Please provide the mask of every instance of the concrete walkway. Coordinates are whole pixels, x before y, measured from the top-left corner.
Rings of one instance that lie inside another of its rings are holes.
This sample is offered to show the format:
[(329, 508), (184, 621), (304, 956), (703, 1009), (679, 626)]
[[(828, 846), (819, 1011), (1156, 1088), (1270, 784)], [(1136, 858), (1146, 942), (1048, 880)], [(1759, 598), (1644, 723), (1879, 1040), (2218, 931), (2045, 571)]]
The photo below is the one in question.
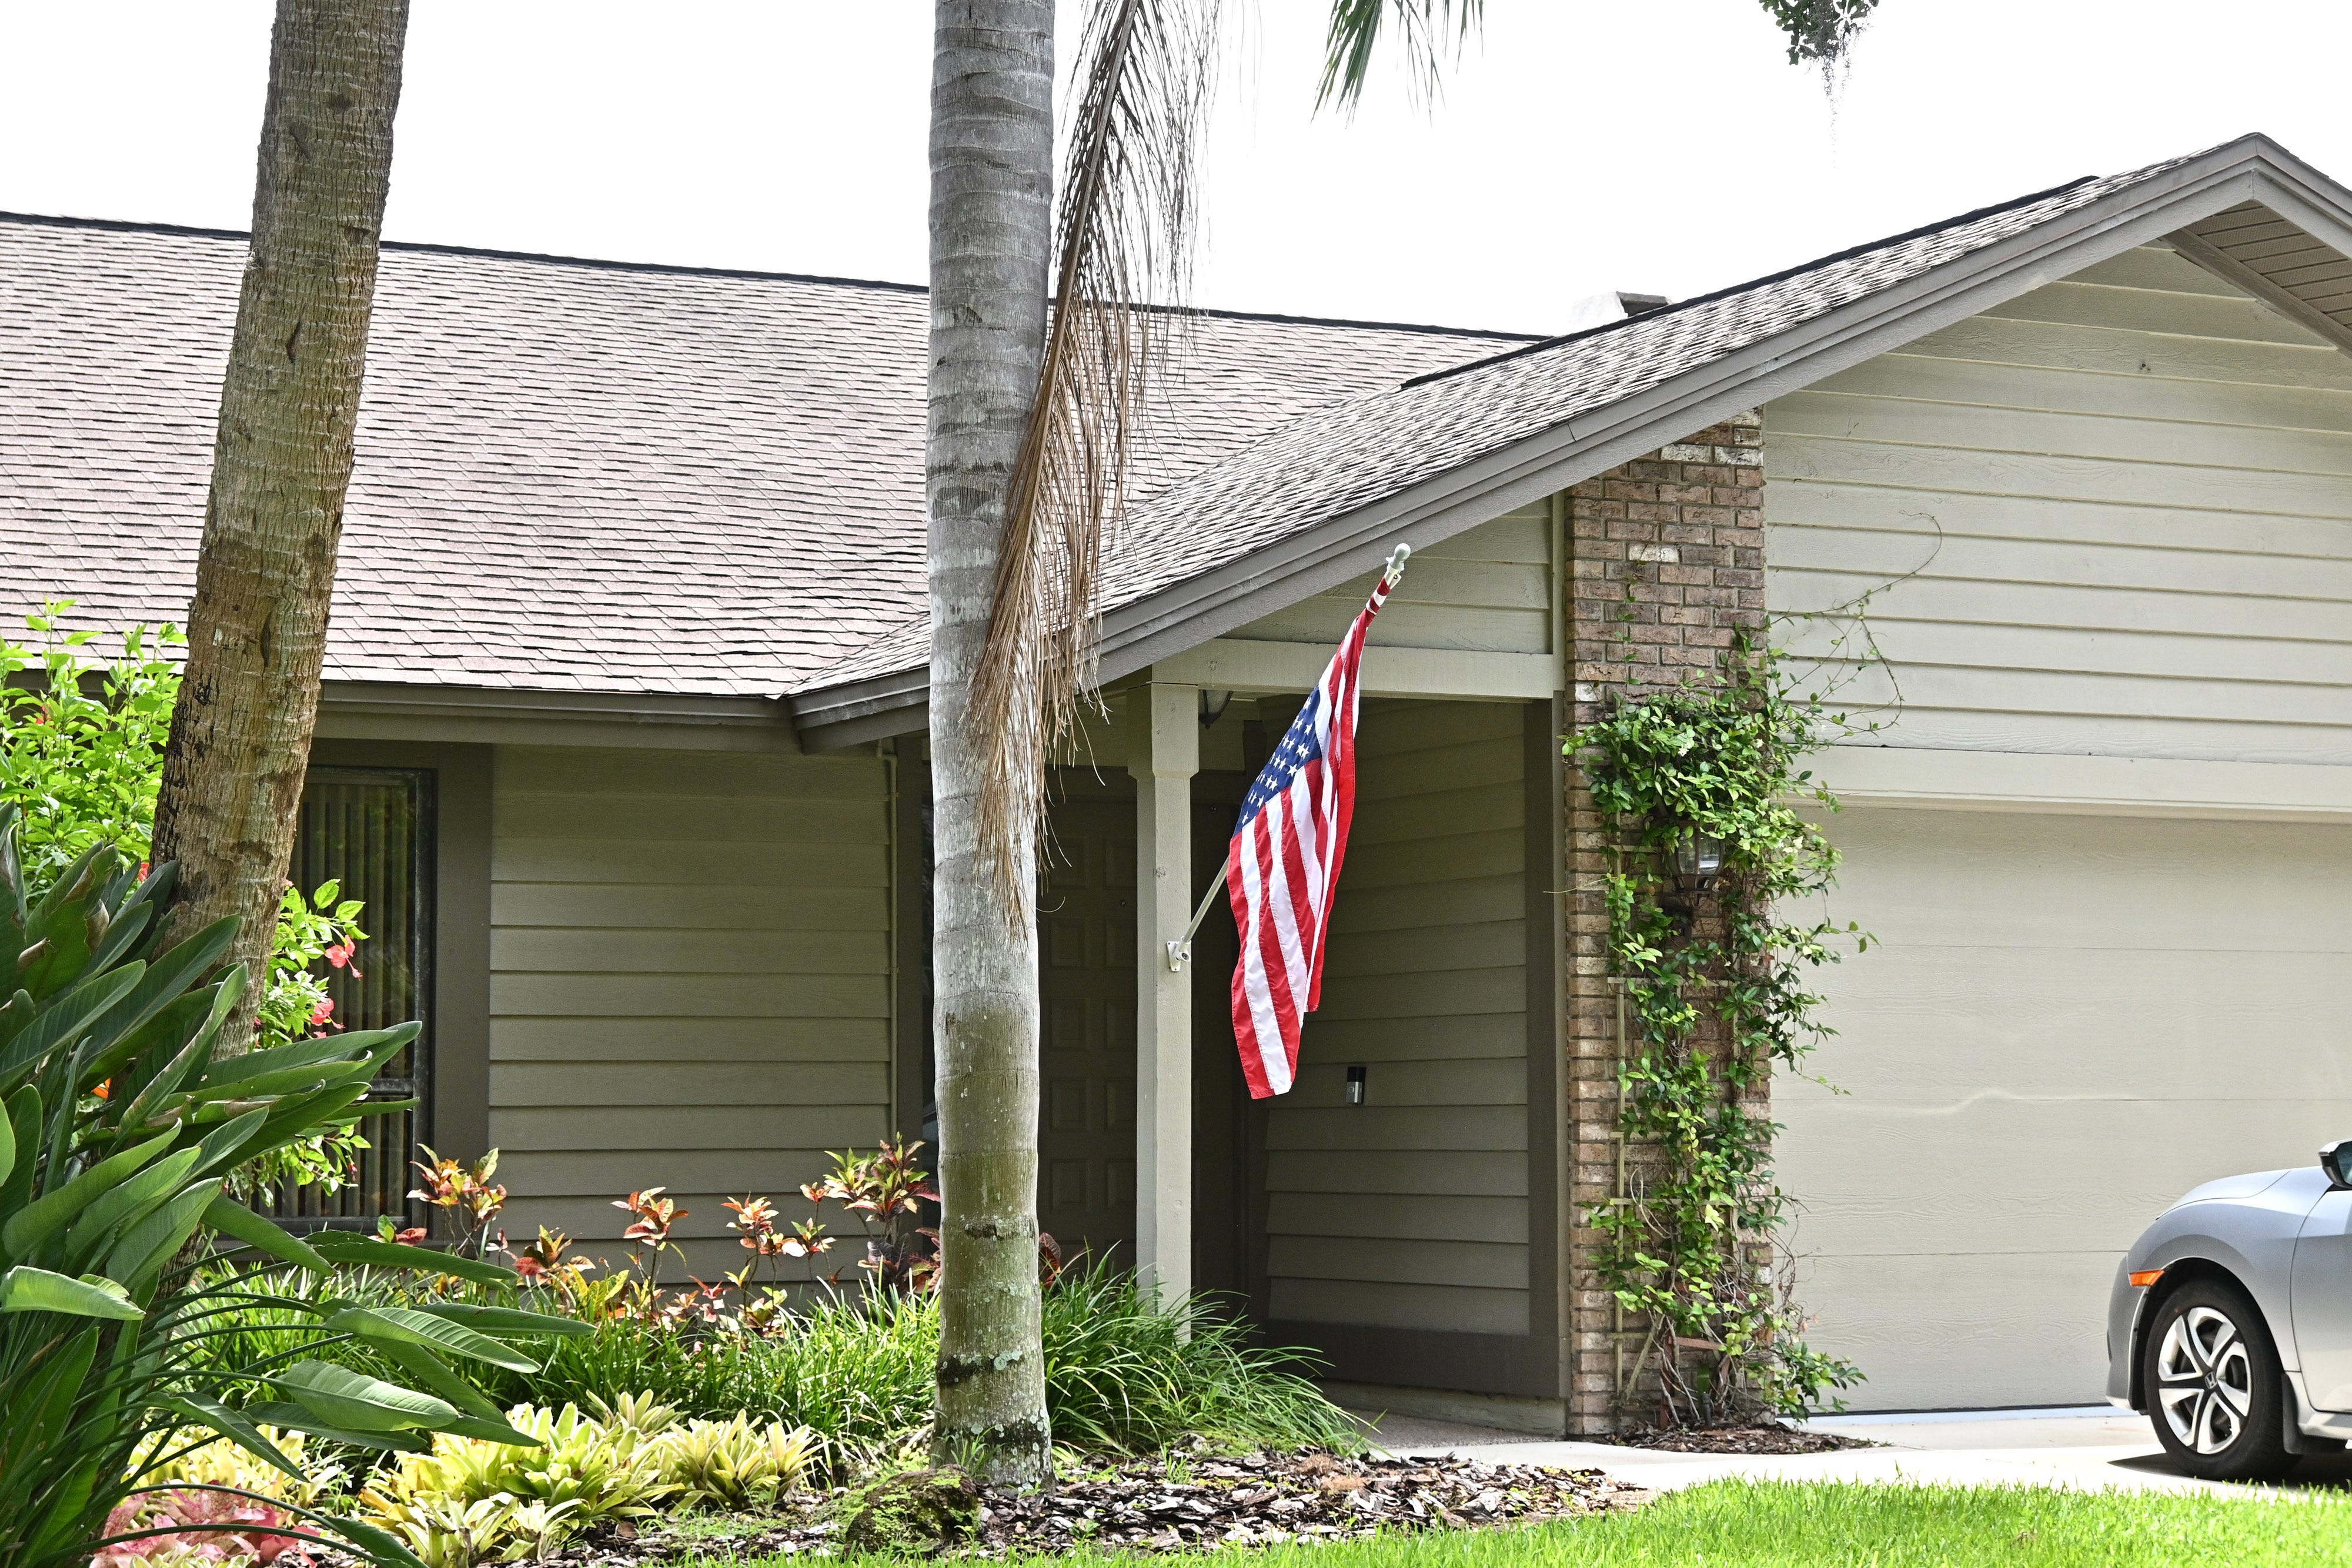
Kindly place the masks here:
[(1386, 1417), (1374, 1424), (1375, 1441), (1400, 1454), (1454, 1452), (1489, 1460), (1601, 1469), (1628, 1484), (1665, 1490), (1728, 1477), (1822, 1480), (2051, 1486), (2064, 1488), (2265, 1493), (2352, 1490), (2352, 1455), (2309, 1456), (2278, 1489), (2200, 1481), (2178, 1473), (2164, 1457), (2145, 1416), (2098, 1406), (2077, 1409), (1824, 1417), (1806, 1425), (1882, 1446), (1811, 1455), (1751, 1457), (1683, 1453), (1582, 1442), (1538, 1440), (1505, 1431), (1400, 1416)]

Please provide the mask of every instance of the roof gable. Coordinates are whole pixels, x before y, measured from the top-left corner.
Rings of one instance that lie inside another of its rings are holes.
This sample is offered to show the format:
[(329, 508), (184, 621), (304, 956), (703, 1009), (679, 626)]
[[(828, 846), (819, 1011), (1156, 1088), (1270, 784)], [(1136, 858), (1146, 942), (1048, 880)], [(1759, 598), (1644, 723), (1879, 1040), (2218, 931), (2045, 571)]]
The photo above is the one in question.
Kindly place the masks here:
[[(2352, 253), (2352, 196), (2261, 136), (2116, 176), (2082, 181), (1853, 249), (1664, 309), (1414, 379), (1300, 417), (1244, 451), (1168, 486), (1134, 507), (1105, 571), (1103, 677), (1115, 679), (1368, 570), (1400, 538), (1421, 548), (2115, 254), (2260, 202), (2272, 213), (2292, 212), (2302, 240), (2340, 261)], [(827, 725), (845, 739), (920, 723), (924, 629), (912, 624), (830, 670), (792, 699), (804, 736), (822, 745)], [(2274, 252), (2305, 268), (2289, 280), (2322, 289), (2352, 274), (2287, 240)]]

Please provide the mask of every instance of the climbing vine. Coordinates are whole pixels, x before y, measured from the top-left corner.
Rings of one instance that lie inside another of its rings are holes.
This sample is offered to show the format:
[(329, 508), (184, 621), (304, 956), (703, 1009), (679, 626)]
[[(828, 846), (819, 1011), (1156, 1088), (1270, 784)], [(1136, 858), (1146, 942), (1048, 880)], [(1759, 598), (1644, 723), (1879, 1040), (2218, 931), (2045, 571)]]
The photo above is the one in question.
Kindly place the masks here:
[(1852, 1364), (1809, 1349), (1781, 1258), (1790, 1200), (1776, 1183), (1766, 1092), (1774, 1067), (1795, 1068), (1827, 1029), (1811, 972), (1870, 941), (1858, 928), (1809, 916), (1834, 879), (1838, 853), (1796, 803), (1836, 810), (1836, 800), (1802, 762), (1853, 724), (1794, 689), (1777, 653), (1743, 641), (1710, 682), (1616, 700), (1570, 743), (1603, 820), (1616, 828), (1605, 873), (1609, 968), (1621, 991), (1620, 1134), (1634, 1156), (1617, 1197), (1594, 1207), (1600, 1281), (1643, 1338), (1620, 1392), (1653, 1373), (1659, 1425), (1709, 1424), (1762, 1411), (1794, 1413), (1861, 1379)]

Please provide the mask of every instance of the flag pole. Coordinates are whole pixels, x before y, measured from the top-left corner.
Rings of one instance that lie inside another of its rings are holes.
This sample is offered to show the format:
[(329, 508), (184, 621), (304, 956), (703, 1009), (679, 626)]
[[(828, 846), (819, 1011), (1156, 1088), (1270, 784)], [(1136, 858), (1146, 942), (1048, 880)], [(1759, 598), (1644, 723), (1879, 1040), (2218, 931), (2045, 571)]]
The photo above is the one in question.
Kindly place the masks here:
[[(1231, 862), (1229, 857), (1220, 867), (1217, 876), (1204, 894), (1181, 939), (1168, 944), (1168, 963), (1171, 970), (1178, 970), (1191, 959), (1192, 941), (1218, 895), (1225, 888), (1230, 873)], [(1412, 550), (1408, 543), (1399, 542), (1392, 550), (1382, 570), (1381, 582), (1384, 588), (1392, 590), (1401, 579)]]

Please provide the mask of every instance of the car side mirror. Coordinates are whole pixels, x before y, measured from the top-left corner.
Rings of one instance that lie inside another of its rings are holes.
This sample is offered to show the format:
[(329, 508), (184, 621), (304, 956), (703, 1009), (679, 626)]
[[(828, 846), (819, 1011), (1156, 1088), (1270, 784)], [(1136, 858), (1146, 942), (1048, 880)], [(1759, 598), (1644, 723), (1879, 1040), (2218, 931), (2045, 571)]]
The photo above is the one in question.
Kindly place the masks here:
[(2328, 1143), (2318, 1151), (2318, 1163), (2329, 1180), (2331, 1191), (2352, 1189), (2352, 1172), (2347, 1169), (2352, 1166), (2352, 1138)]

